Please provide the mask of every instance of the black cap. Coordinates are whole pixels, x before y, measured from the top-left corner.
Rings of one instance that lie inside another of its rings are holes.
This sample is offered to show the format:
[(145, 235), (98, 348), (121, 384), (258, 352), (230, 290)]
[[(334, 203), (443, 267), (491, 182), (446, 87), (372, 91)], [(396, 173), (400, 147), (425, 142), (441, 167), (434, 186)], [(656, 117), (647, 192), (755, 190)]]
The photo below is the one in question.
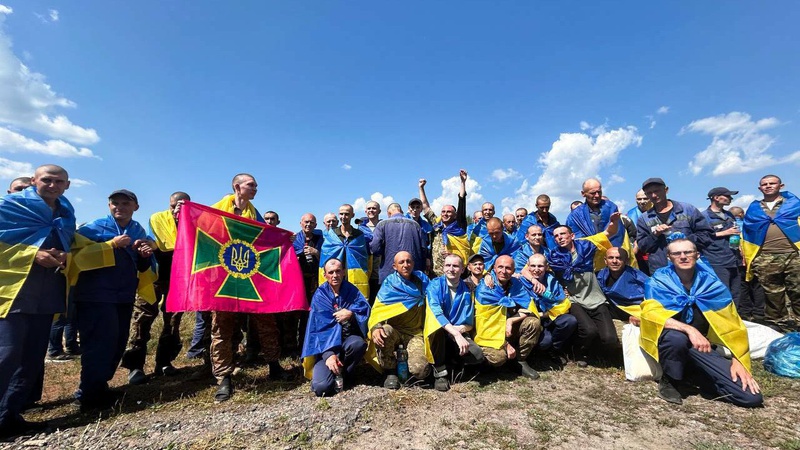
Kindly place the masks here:
[(739, 191), (732, 191), (724, 187), (715, 187), (708, 192), (708, 199), (713, 199), (714, 196), (719, 196), (721, 195), (726, 196), (730, 196), (737, 195)]
[(652, 184), (656, 184), (664, 186), (666, 186), (666, 184), (663, 180), (663, 179), (656, 177), (652, 178), (649, 178), (643, 182), (642, 187), (642, 189), (646, 188), (648, 185)]
[(109, 199), (110, 199), (115, 196), (120, 195), (124, 196), (128, 198), (138, 204), (138, 199), (136, 195), (132, 192), (130, 190), (124, 189), (119, 189), (121, 190), (116, 190), (109, 195)]
[(409, 207), (410, 206), (413, 204), (418, 203), (421, 205), (422, 205), (422, 201), (418, 198), (412, 198), (408, 203)]
[(468, 264), (472, 262), (476, 259), (481, 259), (479, 260), (485, 261), (485, 258), (480, 254), (474, 254), (470, 256), (468, 260)]

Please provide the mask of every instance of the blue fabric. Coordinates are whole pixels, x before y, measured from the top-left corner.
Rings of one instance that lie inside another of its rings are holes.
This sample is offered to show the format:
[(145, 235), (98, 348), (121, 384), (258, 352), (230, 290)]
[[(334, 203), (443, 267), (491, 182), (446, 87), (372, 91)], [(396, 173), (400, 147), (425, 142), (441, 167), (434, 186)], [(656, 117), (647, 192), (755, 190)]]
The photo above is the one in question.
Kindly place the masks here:
[[(693, 206), (687, 203), (670, 200), (674, 205), (666, 224), (672, 227), (673, 232), (683, 233), (685, 237), (693, 242), (701, 253), (710, 245), (713, 232), (704, 215)], [(668, 261), (666, 249), (668, 243), (666, 235), (655, 236), (652, 231), (652, 227), (662, 224), (654, 207), (641, 215), (637, 221), (637, 235), (636, 240), (640, 251), (648, 254), (648, 264), (651, 272), (668, 265)]]
[[(618, 206), (609, 200), (601, 200), (600, 205), (600, 217), (601, 215), (600, 229), (596, 229), (595, 225), (590, 216), (590, 209), (588, 205), (584, 203), (572, 210), (568, 216), (566, 221), (566, 225), (570, 226), (575, 234), (575, 238), (587, 237), (596, 234), (605, 230), (610, 222), (610, 217), (614, 212), (618, 212)], [(614, 247), (621, 247), (623, 243), (625, 234), (625, 228), (621, 225), (616, 234), (609, 239)]]
[(400, 214), (396, 214), (378, 223), (373, 233), (373, 239), (370, 246), (371, 253), (383, 256), (379, 270), (379, 282), (382, 283), (393, 271), (394, 256), (401, 251), (406, 251), (410, 253), (414, 262), (416, 270), (425, 270), (427, 253), (424, 234), (419, 224), (413, 220), (405, 218)]
[(639, 217), (642, 215), (642, 212), (637, 205), (633, 207), (627, 213), (627, 215), (635, 225)]
[(361, 332), (361, 336), (367, 336), (367, 324), (370, 312), (370, 307), (363, 295), (353, 284), (345, 280), (341, 285), (338, 300), (328, 282), (323, 283), (315, 292), (311, 301), (311, 306), (301, 358), (319, 355), (327, 351), (339, 352), (342, 348), (342, 327), (333, 316), (336, 302), (340, 308), (350, 310)]
[(494, 272), (490, 272), (494, 284), (494, 288), (489, 288), (482, 279), (475, 291), (475, 298), (478, 303), (488, 306), (503, 306), (507, 308), (511, 308), (520, 307), (525, 309), (530, 308), (531, 298), (521, 281), (516, 278), (511, 278), (509, 290), (508, 294), (506, 294)]
[[(524, 242), (512, 255), (515, 265), (515, 273), (520, 273), (521, 271), (527, 263), (529, 259), (534, 253), (532, 246), (528, 242)], [(546, 249), (543, 244), (540, 248), (540, 254), (546, 254)]]
[(423, 234), (425, 247), (429, 247), (431, 243), (430, 240), (430, 234), (433, 230), (433, 226), (425, 219), (421, 216), (417, 219), (413, 218), (410, 213), (407, 213), (403, 216), (414, 221), (419, 224)]
[(22, 243), (39, 248), (52, 231), (56, 233), (64, 251), (70, 250), (76, 227), (76, 221), (73, 207), (64, 196), (58, 197), (59, 206), (55, 213), (37, 193), (35, 187), (29, 187), (20, 192), (9, 194), (0, 199), (0, 242), (12, 245)]
[(724, 219), (723, 219), (708, 207), (703, 213), (713, 231), (710, 243), (703, 252), (703, 255), (712, 266), (724, 268), (737, 268), (742, 257), (730, 247), (730, 236), (717, 237), (715, 233), (729, 229), (736, 226), (736, 221), (733, 215), (728, 211), (723, 211)]
[(756, 200), (751, 203), (746, 212), (744, 219), (744, 224), (743, 239), (759, 246), (763, 244), (769, 225), (773, 223), (780, 228), (793, 244), (797, 245), (800, 241), (800, 226), (798, 223), (798, 217), (800, 217), (800, 200), (790, 192), (785, 191), (780, 193), (784, 199), (774, 218), (770, 218), (761, 208), (760, 201)]
[(602, 290), (605, 295), (613, 304), (621, 306), (631, 306), (641, 304), (644, 298), (644, 287), (648, 277), (642, 272), (627, 265), (622, 274), (611, 286), (607, 286), (607, 282), (611, 275), (610, 269), (607, 267), (598, 272), (597, 277)]
[(441, 276), (431, 280), (426, 290), (426, 295), (429, 309), (434, 315), (441, 326), (451, 324), (455, 326), (462, 325), (474, 326), (474, 321), (475, 311), (470, 290), (463, 281), (459, 281), (455, 296), (451, 299), (450, 289), (445, 276)]
[[(144, 228), (136, 220), (130, 220), (127, 226), (123, 227), (119, 226), (113, 216), (110, 215), (85, 224), (76, 231), (83, 236), (95, 242), (105, 242), (119, 235), (128, 235), (131, 239), (131, 244), (136, 241), (142, 239), (149, 239), (153, 240), (153, 238), (148, 236)], [(138, 252), (130, 245), (124, 249), (134, 261), (138, 259)]]
[(336, 258), (345, 263), (345, 270), (355, 269), (368, 270), (367, 264), (368, 260), (367, 246), (365, 238), (363, 234), (358, 236), (349, 238), (344, 241), (341, 240), (334, 230), (328, 230), (323, 233), (324, 241), (321, 246), (320, 263), (320, 268), (323, 268), (325, 263), (332, 258)]
[(573, 262), (571, 251), (565, 248), (559, 247), (547, 253), (548, 262), (551, 268), (560, 279), (566, 282), (570, 282), (574, 277), (574, 273), (594, 272), (593, 260), (597, 247), (589, 241), (577, 239), (573, 241), (577, 257)]
[(545, 274), (545, 280), (544, 284), (546, 289), (545, 295), (549, 291), (549, 297), (537, 294), (533, 291), (533, 284), (525, 278), (520, 276), (519, 280), (522, 282), (529, 294), (534, 300), (538, 310), (543, 316), (551, 309), (566, 300), (566, 295), (561, 285), (558, 281), (556, 277), (549, 273)]
[(712, 269), (699, 261), (696, 267), (696, 274), (690, 292), (687, 294), (679, 277), (673, 267), (666, 267), (657, 270), (645, 284), (645, 298), (657, 300), (665, 309), (678, 312), (677, 316), (680, 321), (686, 323), (691, 323), (693, 319), (693, 310), (691, 306), (695, 305), (703, 312), (720, 310), (728, 306), (733, 301), (730, 292), (714, 273)]
[[(296, 235), (295, 239), (293, 243), (293, 247), (297, 255), (303, 254), (304, 249), (306, 240), (304, 231), (299, 231)], [(322, 237), (322, 231), (315, 228), (312, 232), (312, 235)], [(318, 250), (321, 250), (323, 240), (319, 239), (314, 247)]]
[(800, 333), (796, 332), (791, 332), (769, 344), (767, 349), (763, 364), (765, 369), (770, 372), (780, 376), (795, 378), (800, 378)]
[[(339, 369), (346, 381), (354, 376), (357, 367), (361, 361), (367, 349), (367, 345), (362, 337), (351, 335), (346, 339), (342, 345), (342, 350), (338, 355), (343, 366)], [(335, 376), (326, 365), (324, 359), (320, 358), (315, 364), (313, 370), (311, 384), (312, 391), (318, 396), (330, 396), (335, 394)]]
[(561, 314), (553, 320), (545, 319), (542, 320), (542, 331), (537, 348), (541, 351), (546, 351), (552, 349), (559, 352), (563, 351), (566, 345), (569, 341), (577, 328), (577, 319), (572, 314)]
[(503, 240), (503, 247), (499, 253), (495, 251), (494, 243), (490, 237), (483, 239), (480, 247), (479, 254), (484, 257), (485, 270), (490, 270), (498, 257), (505, 255), (511, 256), (519, 247), (519, 243), (513, 238), (504, 233), (502, 234)]
[(531, 225), (538, 225), (543, 229), (544, 240), (542, 245), (549, 249), (553, 249), (557, 247), (553, 234), (554, 229), (561, 226), (556, 217), (548, 212), (548, 221), (551, 225), (545, 226), (542, 221), (538, 219), (535, 212), (526, 215), (517, 231), (516, 239), (520, 242), (526, 242), (525, 234)]
[(9, 314), (6, 318), (0, 319), (0, 426), (20, 420), (20, 414), (27, 405), (36, 387), (37, 381), (44, 373), (44, 360), (47, 347), (49, 332), (53, 316), (48, 314)]
[(471, 241), (477, 238), (480, 238), (485, 240), (488, 239), (488, 231), (486, 228), (486, 222), (484, 218), (482, 218), (476, 223), (469, 224), (467, 228), (467, 233), (469, 236), (469, 240)]
[(395, 271), (391, 274), (382, 282), (381, 287), (377, 295), (377, 300), (386, 305), (402, 303), (408, 311), (415, 307), (424, 305), (425, 293), (430, 281), (428, 277), (421, 271), (414, 270), (412, 274), (418, 278), (421, 282), (421, 289), (412, 281), (404, 278)]

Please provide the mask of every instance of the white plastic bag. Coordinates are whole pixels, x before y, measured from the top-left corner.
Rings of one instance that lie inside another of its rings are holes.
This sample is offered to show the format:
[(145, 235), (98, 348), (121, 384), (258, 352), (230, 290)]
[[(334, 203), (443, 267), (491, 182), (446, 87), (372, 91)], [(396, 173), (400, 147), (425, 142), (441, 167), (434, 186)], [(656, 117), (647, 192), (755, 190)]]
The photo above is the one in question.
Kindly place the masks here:
[(632, 381), (659, 380), (662, 374), (662, 369), (659, 363), (655, 361), (652, 357), (642, 350), (639, 344), (640, 336), (640, 328), (628, 323), (623, 326), (622, 335), (622, 345), (626, 380)]
[(776, 331), (769, 327), (748, 321), (743, 321), (747, 329), (751, 359), (760, 359), (764, 358), (767, 348), (771, 342), (784, 336), (781, 333)]

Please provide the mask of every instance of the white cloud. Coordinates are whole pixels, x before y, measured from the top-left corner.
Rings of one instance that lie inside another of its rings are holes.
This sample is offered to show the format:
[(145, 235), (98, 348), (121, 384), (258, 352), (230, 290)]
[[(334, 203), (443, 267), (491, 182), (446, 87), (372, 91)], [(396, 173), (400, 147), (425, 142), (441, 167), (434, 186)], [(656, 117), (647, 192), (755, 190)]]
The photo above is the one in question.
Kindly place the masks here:
[[(543, 172), (533, 186), (526, 178), (513, 196), (502, 199), (503, 210), (509, 212), (518, 207), (524, 207), (530, 210), (534, 209), (536, 196), (547, 193), (551, 198), (552, 204), (551, 209), (556, 213), (566, 212), (571, 201), (580, 199), (580, 188), (585, 179), (599, 176), (600, 169), (615, 165), (618, 155), (624, 150), (632, 146), (641, 146), (642, 137), (635, 126), (606, 130), (594, 137), (584, 133), (562, 133), (549, 151), (541, 154), (538, 160)], [(595, 127), (592, 131), (599, 130)]]
[(608, 180), (603, 183), (606, 186), (610, 186), (614, 184), (618, 184), (622, 183), (626, 181), (625, 178), (617, 174), (612, 174), (609, 178)]
[(386, 214), (386, 210), (389, 204), (396, 202), (392, 196), (384, 196), (381, 192), (376, 192), (371, 195), (369, 199), (366, 199), (362, 197), (357, 198), (352, 204), (354, 209), (354, 213), (356, 217), (360, 217), (363, 215), (366, 205), (367, 201), (375, 201), (381, 205), (381, 213), (385, 218)]
[(651, 118), (654, 116), (647, 116), (650, 120), (649, 130), (650, 129), (654, 129), (656, 125), (656, 121)]
[(668, 106), (662, 106), (658, 108), (657, 113), (658, 114), (667, 114), (669, 111), (670, 107)]
[[(29, 69), (13, 52), (11, 39), (7, 35), (4, 28), (5, 16), (11, 13), (11, 9), (0, 5), (0, 123), (12, 127), (16, 130), (24, 130), (41, 134), (50, 139), (61, 140), (80, 145), (95, 145), (100, 139), (96, 130), (79, 126), (71, 122), (59, 109), (76, 107), (75, 103), (53, 91), (50, 85), (45, 82), (45, 76)], [(90, 150), (76, 156), (93, 156)]]
[[(434, 213), (439, 215), (443, 206), (448, 204), (457, 206), (458, 199), (458, 195), (460, 191), (460, 176), (455, 176), (441, 181), (442, 192), (438, 197), (429, 202)], [(465, 186), (467, 194), (467, 209), (466, 214), (469, 219), (473, 211), (479, 209), (480, 205), (485, 201), (481, 193), (482, 186), (473, 178), (468, 178)], [(431, 194), (429, 191), (425, 193)]]
[(353, 167), (352, 166), (346, 163), (342, 165), (341, 168), (345, 170), (349, 170)]
[(493, 170), (490, 176), (490, 180), (493, 180), (499, 182), (503, 182), (522, 178), (521, 174), (512, 168), (506, 169), (497, 169)]
[(616, 199), (612, 200), (617, 206), (619, 210), (622, 214), (624, 214), (628, 211), (629, 207), (628, 204), (629, 204), (627, 200), (621, 199)]
[(73, 187), (81, 187), (88, 186), (96, 184), (90, 181), (77, 178), (70, 178), (70, 186)]
[(59, 21), (59, 13), (58, 11), (54, 9), (50, 9), (49, 12), (50, 21), (55, 22)]
[(735, 196), (731, 203), (731, 206), (737, 206), (742, 208), (746, 210), (750, 203), (755, 200), (761, 198), (751, 194), (746, 194), (739, 196)]
[(13, 13), (13, 9), (7, 6), (0, 4), (0, 14), (6, 15), (11, 14)]
[(75, 197), (70, 200), (74, 203), (79, 203), (83, 202), (83, 198), (79, 197)]
[(0, 157), (0, 179), (13, 179), (22, 176), (33, 176), (35, 168), (30, 163), (13, 161)]
[(585, 121), (581, 121), (579, 124), (581, 130), (584, 131), (589, 129), (592, 128), (592, 125)]
[(776, 139), (765, 131), (780, 124), (777, 118), (772, 117), (753, 121), (748, 113), (732, 112), (731, 113), (700, 119), (692, 122), (681, 130), (679, 134), (690, 132), (711, 135), (713, 140), (706, 149), (696, 154), (689, 164), (689, 171), (695, 175), (699, 175), (706, 169), (710, 169), (713, 175), (740, 174), (779, 164), (800, 163), (800, 150), (786, 156), (777, 158), (767, 152)]
[(6, 128), (0, 126), (0, 151), (13, 153), (26, 152), (38, 153), (62, 157), (97, 157), (90, 149), (82, 147), (78, 148), (62, 140), (48, 140), (44, 142), (40, 142), (22, 135)]

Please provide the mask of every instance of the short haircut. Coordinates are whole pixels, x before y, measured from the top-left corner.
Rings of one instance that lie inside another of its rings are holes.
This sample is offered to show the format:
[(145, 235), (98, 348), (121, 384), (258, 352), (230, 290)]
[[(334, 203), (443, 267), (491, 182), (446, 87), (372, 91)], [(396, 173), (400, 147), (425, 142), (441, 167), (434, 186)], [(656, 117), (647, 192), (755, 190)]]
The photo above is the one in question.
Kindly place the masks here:
[(465, 265), (463, 259), (458, 255), (453, 253), (449, 253), (445, 255), (444, 260), (445, 261), (447, 261), (447, 259), (456, 258), (457, 258), (460, 263), (461, 267), (465, 267), (463, 266)]
[(333, 262), (339, 263), (339, 265), (342, 265), (342, 262), (338, 258), (332, 257), (325, 262), (324, 267), (324, 269), (325, 273), (328, 269), (328, 265), (332, 263)]
[(55, 174), (64, 174), (68, 179), (68, 172), (62, 167), (57, 165), (51, 164), (47, 164), (36, 167), (35, 173), (42, 170), (48, 173)]
[(560, 228), (566, 228), (570, 234), (574, 234), (574, 232), (572, 228), (568, 225), (564, 224), (562, 224), (553, 229), (553, 233), (554, 231)]
[(271, 210), (264, 212), (263, 216), (266, 217), (267, 215), (274, 214), (276, 218), (279, 218), (279, 216), (277, 212)]
[(186, 193), (181, 191), (177, 191), (170, 195), (171, 200), (172, 199), (179, 200), (191, 200), (190, 196)]
[(622, 260), (627, 262), (629, 259), (629, 254), (626, 249), (625, 249), (621, 247), (613, 247), (608, 250), (614, 249), (617, 250)]
[(551, 200), (549, 196), (545, 194), (538, 195), (535, 201), (537, 203), (541, 201), (543, 202), (545, 201), (549, 203), (551, 203)]
[(493, 223), (502, 228), (502, 222), (499, 218), (495, 217), (493, 217), (487, 221), (486, 222), (486, 223), (487, 229), (489, 225)]
[(774, 178), (778, 179), (779, 184), (782, 184), (782, 182), (781, 178), (776, 175), (772, 174), (768, 174), (760, 178), (759, 183), (760, 186), (761, 182), (762, 181), (767, 178)]
[(697, 247), (695, 243), (688, 239), (684, 238), (679, 238), (670, 242), (667, 246), (668, 253), (669, 251), (671, 246), (677, 243), (681, 243), (686, 242), (690, 243), (692, 247), (695, 251), (697, 251)]
[(255, 180), (255, 177), (250, 174), (246, 173), (237, 173), (232, 179), (232, 180), (231, 184), (232, 188), (237, 184), (243, 183), (247, 178)]

